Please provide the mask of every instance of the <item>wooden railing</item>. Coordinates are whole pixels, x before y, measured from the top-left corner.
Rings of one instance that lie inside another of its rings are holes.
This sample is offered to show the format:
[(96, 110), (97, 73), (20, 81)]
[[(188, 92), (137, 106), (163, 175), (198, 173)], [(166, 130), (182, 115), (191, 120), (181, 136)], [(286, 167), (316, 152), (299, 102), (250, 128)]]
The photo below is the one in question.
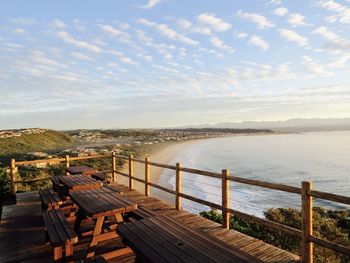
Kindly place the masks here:
[[(197, 169), (182, 167), (179, 162), (174, 165), (164, 164), (150, 161), (148, 158), (142, 159), (135, 159), (132, 155), (128, 156), (116, 155), (113, 151), (112, 155), (100, 155), (81, 157), (71, 157), (59, 158), (43, 160), (23, 161), (17, 162), (13, 159), (10, 166), (11, 170), (11, 182), (13, 195), (17, 190), (17, 184), (51, 179), (49, 178), (21, 181), (16, 180), (17, 167), (23, 165), (28, 165), (40, 163), (46, 163), (51, 164), (64, 162), (66, 168), (70, 166), (70, 161), (103, 158), (111, 158), (111, 171), (113, 181), (116, 181), (116, 174), (129, 178), (129, 189), (134, 190), (134, 180), (144, 184), (144, 191), (146, 196), (150, 196), (150, 187), (156, 188), (171, 194), (175, 195), (175, 206), (177, 210), (182, 210), (182, 198), (184, 198), (222, 211), (222, 226), (228, 229), (230, 214), (239, 216), (243, 218), (263, 225), (296, 237), (300, 238), (302, 249), (301, 251), (302, 261), (308, 263), (313, 262), (313, 244), (317, 244), (324, 247), (350, 256), (350, 248), (315, 236), (313, 234), (313, 197), (344, 204), (350, 205), (350, 197), (344, 196), (313, 190), (311, 182), (302, 182), (301, 187), (297, 187), (249, 179), (230, 175), (229, 170), (225, 169), (220, 173), (216, 173)], [(230, 181), (296, 194), (301, 195), (302, 219), (302, 228), (301, 230), (252, 215), (233, 209), (229, 207), (229, 189)], [(206, 176), (222, 180), (222, 200), (221, 205), (186, 194), (182, 192), (182, 172)], [(158, 167), (175, 171), (175, 189), (170, 189), (150, 181), (150, 166)], [(144, 164), (144, 179), (139, 178), (134, 176), (134, 162)], [(128, 163), (128, 173), (118, 172), (116, 163), (117, 159), (122, 159)]]

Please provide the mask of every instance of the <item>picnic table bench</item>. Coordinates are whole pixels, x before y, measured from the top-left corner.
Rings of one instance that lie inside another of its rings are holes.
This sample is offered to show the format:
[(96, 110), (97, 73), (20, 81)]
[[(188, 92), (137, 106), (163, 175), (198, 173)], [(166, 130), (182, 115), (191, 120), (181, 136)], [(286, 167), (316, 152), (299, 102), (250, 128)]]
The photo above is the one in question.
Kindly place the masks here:
[(169, 217), (165, 216), (156, 216), (120, 225), (117, 229), (118, 233), (123, 239), (133, 250), (136, 254), (137, 259), (141, 262), (152, 262), (161, 263), (170, 262), (174, 263), (183, 262), (189, 263), (193, 262), (210, 263), (214, 262), (218, 263), (233, 262), (237, 263), (250, 262), (262, 262), (244, 252), (238, 250), (219, 240), (197, 230), (192, 229)]
[(103, 184), (102, 182), (87, 176), (81, 175), (75, 175), (73, 176), (59, 176), (59, 182), (63, 184), (64, 188), (63, 195), (66, 196), (68, 195), (68, 192), (73, 191), (89, 189), (98, 188), (102, 186)]
[(54, 190), (50, 189), (41, 189), (43, 190), (39, 190), (39, 194), (41, 201), (41, 206), (42, 210), (47, 210), (60, 208), (58, 207), (63, 204), (63, 200), (62, 199)]
[[(92, 237), (87, 250), (86, 257), (89, 258), (93, 257), (95, 252), (95, 248), (98, 244), (100, 242), (118, 237), (114, 227), (119, 227), (119, 224), (123, 222), (123, 214), (137, 209), (137, 205), (119, 195), (118, 193), (111, 189), (106, 187), (70, 192), (69, 194), (72, 200), (79, 208), (76, 218), (74, 228), (79, 234), (79, 230), (82, 219), (87, 218), (92, 220), (95, 224), (92, 233)], [(113, 257), (131, 252), (130, 248), (126, 247), (121, 249), (104, 254), (105, 257)], [(107, 223), (107, 219), (115, 220), (117, 224), (113, 225)]]
[(142, 219), (152, 217), (154, 217), (158, 215), (154, 212), (149, 210), (142, 205), (138, 205), (138, 209), (131, 212), (130, 213), (131, 216), (137, 219)]
[(111, 182), (112, 178), (104, 173), (102, 172), (98, 172), (95, 174), (91, 175), (91, 177), (95, 179), (103, 182), (104, 183), (109, 184)]
[(58, 193), (60, 191), (60, 187), (64, 186), (59, 182), (59, 176), (53, 176), (52, 178), (51, 176), (52, 186), (53, 190)]
[(78, 242), (78, 237), (74, 230), (68, 223), (66, 219), (60, 210), (54, 209), (43, 212), (43, 217), (45, 226), (46, 234), (51, 244), (54, 248), (53, 258), (55, 262), (62, 259), (63, 248), (65, 251), (65, 257), (68, 259), (73, 256), (73, 244)]
[(92, 175), (97, 173), (97, 170), (91, 167), (85, 166), (70, 166), (72, 167), (67, 167), (66, 170), (69, 174), (74, 175), (78, 174), (87, 175)]

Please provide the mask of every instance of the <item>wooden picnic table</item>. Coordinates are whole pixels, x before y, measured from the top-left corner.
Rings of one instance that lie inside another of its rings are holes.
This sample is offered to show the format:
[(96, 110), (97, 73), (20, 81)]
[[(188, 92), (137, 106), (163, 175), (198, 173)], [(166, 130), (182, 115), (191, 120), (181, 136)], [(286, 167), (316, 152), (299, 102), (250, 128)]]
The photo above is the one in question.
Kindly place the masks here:
[(66, 170), (69, 174), (74, 175), (80, 174), (85, 175), (93, 175), (97, 173), (97, 170), (91, 167), (85, 166), (70, 166), (72, 167), (67, 167)]
[(98, 188), (102, 186), (103, 184), (102, 182), (87, 176), (81, 175), (76, 175), (74, 176), (58, 176), (59, 180), (64, 186), (69, 191), (74, 191), (81, 190)]
[(152, 217), (124, 224), (118, 227), (117, 232), (123, 239), (133, 250), (136, 254), (137, 258), (141, 262), (155, 262), (159, 263), (166, 262), (176, 263), (181, 262), (222, 263), (229, 262), (233, 263), (254, 262), (262, 262), (257, 259), (244, 252), (238, 250), (219, 240), (200, 231), (190, 228), (168, 216), (158, 216)]
[[(123, 222), (123, 214), (137, 209), (137, 204), (133, 203), (120, 195), (115, 191), (106, 187), (92, 189), (72, 192), (69, 194), (72, 200), (79, 208), (76, 218), (74, 228), (79, 234), (79, 229), (82, 219), (87, 218), (93, 220), (95, 224), (92, 232), (92, 236), (87, 253), (87, 258), (93, 257), (95, 248), (99, 242), (100, 242), (118, 237), (114, 227), (118, 225)], [(110, 252), (106, 257), (114, 257), (122, 254), (131, 252), (130, 248), (126, 247), (117, 251)], [(117, 224), (112, 227), (107, 225), (106, 219), (108, 218), (111, 222), (113, 218)], [(108, 232), (102, 233), (103, 229)]]

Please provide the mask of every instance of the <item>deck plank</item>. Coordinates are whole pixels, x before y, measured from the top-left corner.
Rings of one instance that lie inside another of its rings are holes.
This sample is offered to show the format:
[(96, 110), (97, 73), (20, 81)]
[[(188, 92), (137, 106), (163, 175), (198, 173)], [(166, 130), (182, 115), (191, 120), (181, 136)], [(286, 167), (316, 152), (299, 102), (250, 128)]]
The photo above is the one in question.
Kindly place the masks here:
[[(16, 196), (19, 201), (16, 205), (4, 206), (2, 220), (0, 226), (0, 254), (2, 255), (0, 262), (33, 262), (45, 259), (50, 260), (52, 255), (52, 251), (49, 245), (45, 244), (45, 240), (44, 229), (41, 215), (40, 200), (37, 193), (23, 193)], [(211, 221), (186, 211), (181, 211), (175, 210), (174, 205), (166, 203), (153, 196), (148, 197), (134, 190), (130, 191), (127, 186), (115, 183), (111, 183), (108, 187), (124, 194), (129, 200), (145, 207), (146, 209), (161, 215), (165, 215), (193, 229), (200, 230), (205, 234), (221, 240), (234, 248), (248, 253), (265, 262), (300, 262), (298, 256), (254, 238), (243, 234), (234, 230), (227, 230), (222, 228), (220, 224)], [(86, 248), (88, 241), (80, 240), (74, 249), (75, 255), (78, 258), (83, 255), (82, 251)], [(135, 262), (135, 254), (124, 256), (118, 260), (114, 259), (108, 260), (108, 262)], [(102, 246), (111, 247), (118, 247), (123, 245), (120, 240), (117, 242), (107, 242)], [(85, 222), (82, 227), (88, 229), (90, 226)], [(18, 225), (21, 225), (21, 229), (18, 229)]]

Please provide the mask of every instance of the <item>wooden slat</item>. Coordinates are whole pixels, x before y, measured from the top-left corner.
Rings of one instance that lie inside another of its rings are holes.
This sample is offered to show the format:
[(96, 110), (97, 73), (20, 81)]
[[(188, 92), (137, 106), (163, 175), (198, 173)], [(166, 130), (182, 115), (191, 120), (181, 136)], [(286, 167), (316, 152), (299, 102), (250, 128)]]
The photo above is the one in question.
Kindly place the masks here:
[(141, 237), (138, 236), (132, 224), (122, 224), (117, 228), (117, 232), (124, 237), (129, 245), (136, 253), (141, 254), (144, 256), (142, 257), (145, 262), (152, 262), (167, 263), (168, 261), (163, 257), (159, 254), (157, 252), (157, 247), (152, 245), (148, 243)]
[(48, 211), (44, 211), (46, 212), (43, 212), (43, 216), (45, 227), (52, 245), (56, 245), (61, 244), (61, 241), (59, 236), (55, 229), (54, 225), (49, 215)]
[(236, 176), (228, 176), (228, 178), (229, 180), (245, 184), (262, 187), (271, 189), (278, 190), (291, 193), (301, 194), (301, 188), (280, 184), (267, 182), (250, 179), (238, 177)]
[(329, 240), (322, 239), (318, 237), (313, 236), (309, 236), (309, 240), (314, 243), (327, 248), (331, 249), (331, 250), (339, 252), (350, 256), (350, 248), (339, 244), (337, 244), (333, 242), (327, 241)]
[(338, 195), (330, 193), (323, 192), (314, 190), (312, 190), (308, 192), (308, 194), (314, 197), (322, 199), (331, 201), (345, 204), (350, 205), (350, 197)]

